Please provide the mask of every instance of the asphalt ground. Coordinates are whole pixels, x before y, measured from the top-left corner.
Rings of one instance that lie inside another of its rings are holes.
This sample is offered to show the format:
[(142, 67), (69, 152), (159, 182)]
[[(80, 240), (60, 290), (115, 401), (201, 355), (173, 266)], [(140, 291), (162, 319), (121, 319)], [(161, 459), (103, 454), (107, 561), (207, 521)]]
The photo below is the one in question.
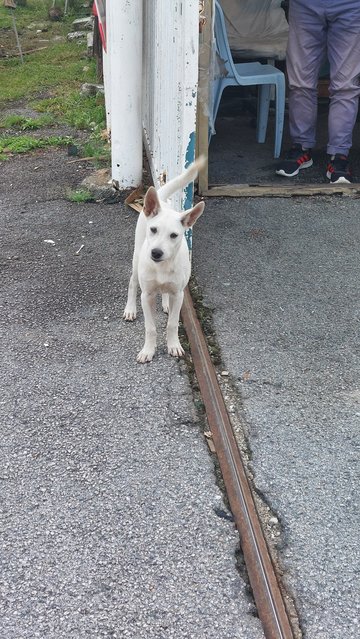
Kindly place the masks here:
[(120, 204), (104, 205), (100, 203), (75, 204), (66, 199), (67, 189), (75, 188), (90, 169), (86, 164), (71, 163), (63, 150), (50, 151), (12, 159), (0, 165), (1, 289), (0, 504), (0, 635), (2, 639), (64, 639), (101, 638), (260, 639), (264, 636), (236, 564), (238, 538), (217, 484), (213, 465), (194, 406), (186, 366), (166, 354), (163, 337), (164, 319), (159, 312), (160, 334), (158, 354), (150, 365), (137, 365), (135, 356), (142, 345), (144, 327), (141, 313), (134, 325), (122, 321), (130, 269), (136, 213)]
[[(2, 380), (1, 409), (2, 502), (0, 635), (16, 639), (32, 637), (197, 637), (262, 638), (262, 633), (235, 565), (236, 536), (220, 492), (194, 407), (185, 366), (167, 357), (162, 340), (152, 365), (139, 367), (134, 359), (143, 342), (142, 317), (134, 325), (122, 323), (136, 215), (121, 204), (73, 204), (65, 199), (67, 188), (75, 188), (90, 169), (85, 164), (69, 163), (63, 151), (50, 151), (6, 162), (0, 166)], [(338, 198), (250, 199), (208, 199), (206, 210), (194, 231), (194, 271), (209, 306), (214, 309), (214, 324), (223, 359), (235, 388), (235, 403), (247, 433), (256, 487), (281, 522), (278, 548), (288, 590), (293, 593), (306, 639), (351, 639), (359, 636), (358, 431), (360, 413), (358, 324), (359, 314), (358, 199)], [(218, 157), (209, 156), (215, 180), (237, 170), (234, 147), (223, 148), (217, 135)], [(269, 139), (264, 148), (269, 175), (273, 168)], [(260, 168), (262, 156), (253, 153), (251, 162)]]
[[(288, 591), (294, 595), (304, 636), (308, 639), (354, 639), (360, 636), (359, 469), (360, 384), (360, 265), (359, 252), (360, 228), (360, 206), (358, 197), (328, 197), (273, 199), (207, 199), (206, 215), (194, 233), (194, 269), (208, 305), (214, 310), (214, 325), (224, 361), (239, 395), (237, 404), (247, 431), (256, 488), (280, 520), (282, 533), (278, 546)], [(231, 90), (224, 97), (209, 151), (209, 175), (211, 183), (308, 184), (325, 184), (328, 100), (319, 100), (316, 146), (313, 150), (314, 165), (290, 180), (275, 175), (277, 161), (273, 159), (273, 117), (270, 113), (266, 144), (256, 144), (253, 104)], [(353, 132), (353, 146), (350, 157), (354, 181), (360, 182), (360, 113)], [(290, 147), (290, 140), (286, 113), (282, 153)]]
[(358, 198), (336, 197), (313, 198), (207, 199), (205, 212), (194, 231), (193, 265), (206, 305), (213, 310), (214, 326), (223, 361), (237, 392), (237, 409), (246, 427), (255, 486), (280, 521), (282, 533), (277, 545), (288, 590), (294, 595), (304, 636), (308, 639), (357, 639), (360, 635), (359, 454), (360, 380), (360, 207)]

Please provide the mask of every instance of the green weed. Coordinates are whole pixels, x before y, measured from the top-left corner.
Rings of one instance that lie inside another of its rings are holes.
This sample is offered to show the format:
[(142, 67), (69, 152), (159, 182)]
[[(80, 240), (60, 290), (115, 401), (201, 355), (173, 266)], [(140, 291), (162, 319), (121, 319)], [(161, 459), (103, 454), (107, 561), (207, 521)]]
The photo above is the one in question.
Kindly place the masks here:
[(0, 136), (0, 156), (6, 157), (12, 154), (26, 153), (36, 149), (39, 149), (51, 146), (61, 146), (68, 145), (71, 140), (69, 137), (56, 136), (52, 136), (44, 138), (36, 138), (24, 135), (25, 136)]
[(22, 116), (18, 115), (10, 115), (0, 121), (0, 128), (4, 128), (7, 129), (12, 128), (17, 129), (22, 131), (31, 130), (36, 130), (46, 126), (50, 126), (54, 124), (54, 118), (50, 115), (44, 115), (35, 119)]
[(82, 149), (81, 155), (84, 157), (88, 157), (93, 159), (96, 165), (105, 161), (109, 164), (111, 156), (110, 147), (101, 137), (97, 135), (93, 135), (87, 142), (83, 144)]
[(72, 89), (66, 93), (62, 93), (59, 89), (59, 95), (39, 101), (33, 102), (32, 106), (35, 110), (52, 114), (59, 121), (79, 129), (94, 131), (101, 130), (105, 127), (105, 113), (104, 100), (103, 96), (98, 95), (94, 96), (82, 96), (79, 92)]
[(110, 148), (106, 140), (103, 140), (102, 133), (106, 126), (106, 117), (104, 103), (104, 98), (102, 95), (90, 96), (83, 96), (79, 92), (73, 91), (63, 97), (57, 97), (32, 103), (32, 107), (37, 111), (49, 113), (59, 122), (64, 123), (78, 129), (89, 131), (90, 135), (87, 141), (82, 145), (80, 155), (83, 157), (90, 157), (94, 159), (96, 164), (110, 161)]
[(68, 191), (67, 194), (67, 199), (72, 202), (79, 203), (84, 203), (89, 202), (94, 200), (93, 196), (90, 191), (88, 191), (84, 189), (77, 189), (79, 190), (72, 191)]

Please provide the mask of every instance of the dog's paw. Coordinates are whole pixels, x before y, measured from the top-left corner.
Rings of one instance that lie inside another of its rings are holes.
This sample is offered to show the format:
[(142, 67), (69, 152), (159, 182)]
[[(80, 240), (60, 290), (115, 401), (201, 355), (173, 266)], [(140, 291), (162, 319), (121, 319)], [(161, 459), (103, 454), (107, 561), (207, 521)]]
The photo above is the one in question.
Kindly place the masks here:
[(183, 357), (185, 354), (185, 352), (180, 343), (181, 342), (178, 342), (172, 345), (168, 344), (168, 354), (174, 357)]
[(137, 358), (137, 362), (140, 363), (144, 363), (151, 362), (153, 358), (155, 351), (155, 349), (152, 350), (143, 348), (138, 354)]
[(134, 321), (136, 318), (136, 309), (133, 309), (126, 307), (123, 313), (123, 319), (126, 321)]

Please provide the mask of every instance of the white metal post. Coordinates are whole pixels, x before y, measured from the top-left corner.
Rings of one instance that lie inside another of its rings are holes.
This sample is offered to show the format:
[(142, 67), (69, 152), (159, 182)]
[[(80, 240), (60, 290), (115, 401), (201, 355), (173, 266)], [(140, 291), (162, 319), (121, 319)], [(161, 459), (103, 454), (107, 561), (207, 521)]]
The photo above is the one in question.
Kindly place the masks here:
[(141, 111), (142, 95), (142, 0), (107, 0), (106, 11), (107, 15), (108, 45), (108, 52), (110, 68), (111, 142), (112, 168), (112, 178), (118, 188), (123, 189), (140, 185), (142, 178), (142, 124)]

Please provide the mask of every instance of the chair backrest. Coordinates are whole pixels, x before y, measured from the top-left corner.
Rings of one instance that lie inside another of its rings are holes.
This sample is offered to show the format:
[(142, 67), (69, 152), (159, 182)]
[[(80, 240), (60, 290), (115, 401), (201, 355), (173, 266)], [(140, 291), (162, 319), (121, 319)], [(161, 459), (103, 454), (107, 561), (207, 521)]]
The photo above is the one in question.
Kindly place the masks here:
[(223, 12), (228, 42), (233, 55), (237, 58), (246, 58), (252, 60), (260, 58), (269, 58), (284, 59), (288, 36), (288, 25), (284, 11), (281, 5), (281, 0), (218, 0)]
[(214, 31), (216, 42), (216, 46), (217, 52), (221, 59), (222, 59), (229, 74), (233, 76), (236, 72), (233, 60), (228, 41), (227, 33), (225, 24), (224, 15), (221, 6), (217, 0), (215, 2), (215, 12)]

